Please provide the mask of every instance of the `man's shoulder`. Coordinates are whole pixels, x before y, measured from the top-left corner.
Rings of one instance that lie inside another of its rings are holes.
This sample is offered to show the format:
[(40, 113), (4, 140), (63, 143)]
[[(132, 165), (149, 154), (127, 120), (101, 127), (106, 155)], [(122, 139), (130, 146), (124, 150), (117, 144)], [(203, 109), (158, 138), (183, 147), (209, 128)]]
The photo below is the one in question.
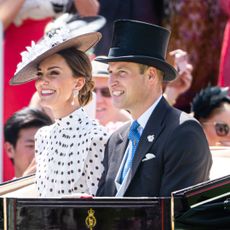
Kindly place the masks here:
[(198, 134), (204, 136), (204, 133), (202, 128), (199, 122), (194, 118), (192, 114), (187, 113), (176, 108), (170, 107), (165, 114), (165, 116), (162, 120), (162, 125), (163, 123), (165, 128), (163, 133), (165, 138), (169, 138), (169, 140), (176, 138), (181, 138), (185, 139), (189, 136), (187, 134), (197, 136)]
[(198, 123), (199, 123), (198, 120), (195, 119), (192, 114), (191, 114), (181, 111), (180, 116), (180, 122), (181, 124), (187, 121), (192, 121)]
[(122, 126), (117, 129), (118, 130), (114, 132), (120, 133), (123, 133), (125, 131), (130, 127), (131, 123), (130, 119), (129, 121), (124, 122)]
[(199, 123), (194, 117), (192, 113), (188, 113), (174, 107), (170, 107), (167, 111), (166, 116), (169, 120), (173, 120), (179, 123), (180, 124), (182, 124), (188, 121), (195, 122), (199, 124)]
[(124, 122), (124, 124), (111, 134), (110, 140), (112, 138), (117, 138), (118, 136), (120, 137), (124, 137), (127, 132), (129, 129), (131, 122), (132, 121), (126, 121), (128, 122)]
[(202, 139), (203, 140), (205, 140), (205, 134), (203, 129), (201, 125), (198, 120), (195, 119), (192, 114), (189, 114), (182, 111), (178, 112), (178, 117), (174, 119), (168, 119), (172, 121), (173, 122), (167, 122), (167, 130), (171, 137), (169, 140), (178, 140), (180, 143), (182, 138), (183, 140), (183, 144), (194, 145), (195, 142), (196, 144), (198, 139), (199, 139), (198, 143), (203, 143)]

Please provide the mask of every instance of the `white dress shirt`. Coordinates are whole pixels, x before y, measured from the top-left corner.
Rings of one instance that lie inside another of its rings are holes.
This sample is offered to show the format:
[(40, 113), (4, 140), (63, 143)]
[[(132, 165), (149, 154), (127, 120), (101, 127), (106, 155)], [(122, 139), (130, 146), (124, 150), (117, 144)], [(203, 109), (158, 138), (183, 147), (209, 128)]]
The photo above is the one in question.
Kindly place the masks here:
[[(132, 151), (132, 143), (130, 140), (129, 142), (126, 150), (121, 164), (116, 177), (115, 180), (116, 187), (118, 192), (117, 192), (116, 196), (119, 197), (123, 196), (124, 193), (126, 189), (127, 184), (127, 180), (129, 176), (130, 170), (127, 173), (121, 185), (120, 180), (120, 179), (123, 168), (125, 163), (128, 156), (129, 151)], [(163, 97), (161, 96), (137, 119), (137, 122), (141, 125), (138, 127), (138, 131), (140, 135), (141, 136), (144, 129), (152, 113), (161, 99)], [(132, 121), (133, 123), (133, 120)]]

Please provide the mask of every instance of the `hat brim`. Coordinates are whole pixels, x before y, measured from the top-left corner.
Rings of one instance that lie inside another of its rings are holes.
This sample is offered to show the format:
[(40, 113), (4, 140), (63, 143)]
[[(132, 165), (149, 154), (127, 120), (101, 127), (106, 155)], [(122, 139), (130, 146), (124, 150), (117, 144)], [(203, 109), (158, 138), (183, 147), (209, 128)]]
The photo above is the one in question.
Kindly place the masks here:
[(30, 62), (13, 76), (13, 77), (10, 81), (10, 85), (17, 85), (26, 83), (36, 79), (38, 77), (36, 76), (37, 70), (37, 66), (41, 61), (50, 56), (64, 49), (71, 48), (69, 47), (74, 47), (79, 50), (85, 52), (98, 43), (101, 38), (101, 34), (98, 32), (92, 32), (86, 34), (80, 35), (73, 38), (71, 38), (53, 47), (47, 51), (43, 53)]
[(108, 78), (110, 76), (107, 74), (93, 74), (92, 77), (95, 78)]
[(150, 57), (146, 56), (136, 55), (130, 55), (126, 56), (112, 57), (101, 58), (97, 58), (94, 60), (105, 63), (114, 62), (118, 62), (122, 61), (127, 62), (133, 62), (147, 65), (156, 67), (157, 69), (161, 70), (164, 74), (163, 80), (166, 81), (171, 81), (175, 79), (177, 75), (177, 72), (175, 68), (166, 62), (160, 59)]

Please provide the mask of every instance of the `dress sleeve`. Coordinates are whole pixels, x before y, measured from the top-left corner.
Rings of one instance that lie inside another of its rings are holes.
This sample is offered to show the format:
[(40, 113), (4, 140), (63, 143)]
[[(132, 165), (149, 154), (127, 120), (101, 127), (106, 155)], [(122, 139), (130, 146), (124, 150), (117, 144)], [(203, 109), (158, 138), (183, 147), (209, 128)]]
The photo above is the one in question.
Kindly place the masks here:
[(39, 154), (39, 149), (41, 149), (42, 137), (42, 131), (43, 133), (42, 128), (41, 128), (39, 129), (38, 130), (35, 135), (35, 156), (37, 159), (38, 152)]
[(85, 163), (86, 183), (90, 194), (94, 196), (96, 195), (96, 192), (98, 188), (98, 184), (104, 170), (103, 164), (102, 163), (104, 156), (104, 152), (108, 137), (107, 133), (103, 130), (100, 130), (97, 134), (92, 136), (91, 138), (91, 142), (87, 157)]

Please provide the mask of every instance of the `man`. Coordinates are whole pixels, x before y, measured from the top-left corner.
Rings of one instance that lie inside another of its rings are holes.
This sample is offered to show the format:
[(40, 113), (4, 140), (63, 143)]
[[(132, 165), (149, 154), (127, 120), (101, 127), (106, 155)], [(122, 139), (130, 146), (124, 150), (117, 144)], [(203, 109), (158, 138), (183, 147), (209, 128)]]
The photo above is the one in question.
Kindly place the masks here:
[[(92, 71), (93, 81), (95, 82), (95, 86), (94, 91), (96, 95), (96, 118), (99, 122), (101, 124), (105, 126), (106, 126), (107, 130), (111, 133), (113, 132), (123, 124), (129, 120), (130, 120), (130, 116), (128, 112), (115, 107), (112, 102), (111, 95), (108, 86), (108, 80), (109, 78), (108, 65), (104, 63), (102, 63), (94, 60), (91, 62), (92, 66)], [(103, 57), (105, 56), (100, 56)]]
[(4, 139), (5, 137), (4, 147), (7, 154), (11, 160), (14, 166), (15, 177), (21, 177), (30, 164), (34, 157), (34, 136), (38, 129), (43, 126), (52, 124), (52, 121), (49, 116), (39, 110), (27, 107), (14, 113), (7, 121), (4, 126)]
[(132, 116), (133, 120), (132, 125), (128, 124), (122, 127), (111, 136), (106, 147), (104, 162), (105, 170), (100, 182), (100, 186), (97, 195), (100, 196), (115, 196), (119, 197), (126, 196), (145, 196), (149, 197), (158, 196), (170, 196), (171, 192), (180, 189), (208, 180), (210, 167), (212, 162), (208, 144), (201, 126), (196, 120), (187, 114), (170, 106), (162, 95), (163, 92), (162, 87), (163, 81), (170, 81), (176, 78), (176, 72), (174, 68), (165, 61), (165, 57), (170, 33), (167, 29), (154, 25), (136, 21), (128, 20), (119, 20), (115, 22), (112, 47), (107, 58), (99, 58), (98, 61), (104, 62), (109, 64), (109, 71), (110, 75), (109, 86), (114, 105), (118, 108), (128, 110)]

